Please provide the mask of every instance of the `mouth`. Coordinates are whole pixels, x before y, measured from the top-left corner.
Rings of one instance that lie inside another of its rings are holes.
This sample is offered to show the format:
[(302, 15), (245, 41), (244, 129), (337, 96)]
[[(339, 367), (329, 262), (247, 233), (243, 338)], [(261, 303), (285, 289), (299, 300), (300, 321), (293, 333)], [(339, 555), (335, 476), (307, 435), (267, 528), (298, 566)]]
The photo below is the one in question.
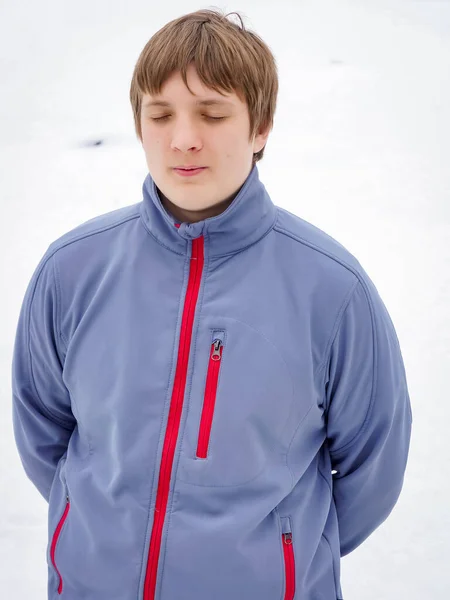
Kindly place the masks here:
[(189, 169), (183, 168), (174, 168), (174, 170), (178, 175), (183, 176), (185, 177), (198, 175), (207, 169), (207, 167), (200, 167), (198, 168)]

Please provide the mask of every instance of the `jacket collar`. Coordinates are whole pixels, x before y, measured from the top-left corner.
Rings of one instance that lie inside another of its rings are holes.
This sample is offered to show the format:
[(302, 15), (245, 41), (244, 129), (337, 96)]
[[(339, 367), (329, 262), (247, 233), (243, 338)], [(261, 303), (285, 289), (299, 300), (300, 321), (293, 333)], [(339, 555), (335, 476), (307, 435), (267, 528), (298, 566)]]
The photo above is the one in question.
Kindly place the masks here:
[(277, 215), (277, 210), (259, 177), (256, 163), (238, 193), (229, 206), (221, 214), (193, 223), (184, 222), (180, 224), (163, 206), (155, 183), (149, 172), (143, 184), (143, 200), (140, 208), (141, 216), (147, 229), (156, 239), (161, 244), (178, 253), (187, 255), (190, 251), (189, 241), (203, 235), (209, 250), (209, 256), (218, 256), (236, 252), (256, 242), (266, 234), (274, 225)]

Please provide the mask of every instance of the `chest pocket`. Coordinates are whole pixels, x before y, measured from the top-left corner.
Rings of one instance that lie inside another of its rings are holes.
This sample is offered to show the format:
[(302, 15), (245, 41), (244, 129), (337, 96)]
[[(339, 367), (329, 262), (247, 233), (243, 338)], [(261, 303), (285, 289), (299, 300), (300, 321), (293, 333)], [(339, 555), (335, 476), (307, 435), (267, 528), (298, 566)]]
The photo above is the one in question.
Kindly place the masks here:
[(273, 343), (253, 328), (244, 323), (229, 319), (223, 320), (216, 319), (203, 323), (198, 333), (193, 359), (192, 385), (185, 393), (185, 423), (177, 479), (191, 484), (216, 487), (242, 485), (257, 477), (273, 461), (281, 462), (290, 440), (290, 415), (293, 399), (293, 383), (287, 366), (281, 354)]

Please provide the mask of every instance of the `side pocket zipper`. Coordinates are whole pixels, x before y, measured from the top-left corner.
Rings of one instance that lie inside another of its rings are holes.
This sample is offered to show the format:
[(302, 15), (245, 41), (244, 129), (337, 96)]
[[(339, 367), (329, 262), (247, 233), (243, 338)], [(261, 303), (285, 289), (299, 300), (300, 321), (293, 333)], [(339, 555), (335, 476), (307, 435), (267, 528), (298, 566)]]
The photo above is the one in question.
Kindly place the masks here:
[(212, 423), (217, 392), (218, 380), (220, 370), (224, 339), (224, 331), (213, 331), (213, 338), (210, 350), (202, 413), (201, 417), (196, 458), (207, 458)]
[(282, 536), (284, 560), (285, 572), (285, 593), (284, 600), (293, 600), (295, 595), (295, 560), (293, 546), (293, 540), (291, 524), (289, 517), (281, 517)]
[(55, 569), (58, 574), (59, 578), (58, 594), (62, 594), (63, 581), (60, 573), (56, 565), (55, 558), (55, 551), (58, 540), (63, 526), (67, 517), (70, 507), (70, 500), (68, 494), (66, 494), (66, 506), (63, 514), (57, 526), (53, 535), (51, 546), (51, 558), (53, 565)]

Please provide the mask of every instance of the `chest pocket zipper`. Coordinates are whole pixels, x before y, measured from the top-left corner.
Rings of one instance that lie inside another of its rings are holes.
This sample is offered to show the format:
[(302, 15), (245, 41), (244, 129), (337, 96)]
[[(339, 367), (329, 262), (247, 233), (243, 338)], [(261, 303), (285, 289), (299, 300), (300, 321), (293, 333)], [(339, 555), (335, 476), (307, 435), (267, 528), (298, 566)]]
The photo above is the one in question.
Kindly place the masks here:
[(284, 600), (293, 600), (295, 595), (295, 562), (292, 531), (291, 525), (289, 517), (281, 517), (283, 551), (285, 572), (285, 591)]
[(224, 331), (214, 331), (212, 343), (210, 349), (206, 382), (205, 387), (203, 405), (199, 431), (196, 458), (207, 458), (208, 449), (217, 393), (218, 381), (221, 366), (224, 340)]
[(70, 500), (68, 494), (66, 497), (66, 506), (63, 514), (57, 526), (53, 535), (50, 552), (53, 565), (55, 569), (58, 574), (59, 578), (58, 594), (62, 594), (63, 585), (63, 581), (60, 573), (56, 565), (55, 558), (55, 551), (58, 540), (63, 526), (66, 520), (70, 507)]

